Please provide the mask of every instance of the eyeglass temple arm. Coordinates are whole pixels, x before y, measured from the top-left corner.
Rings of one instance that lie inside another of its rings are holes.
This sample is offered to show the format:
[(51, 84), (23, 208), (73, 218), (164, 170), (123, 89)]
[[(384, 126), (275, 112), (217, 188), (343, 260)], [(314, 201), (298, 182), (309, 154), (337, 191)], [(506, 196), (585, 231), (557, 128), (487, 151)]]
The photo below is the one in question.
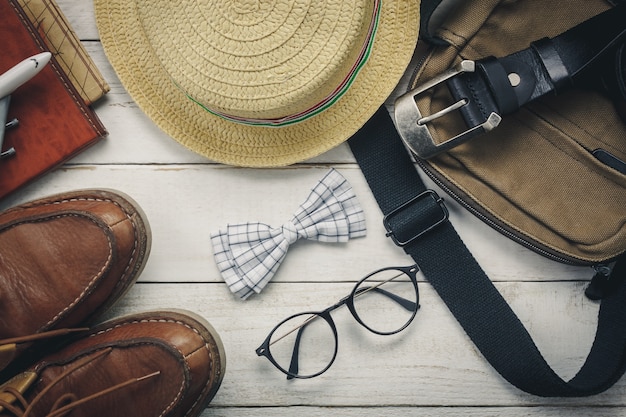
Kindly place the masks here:
[(303, 332), (306, 327), (306, 324), (301, 327), (298, 330), (295, 341), (291, 359), (289, 369), (290, 374), (286, 375), (288, 380), (295, 378), (295, 377), (291, 375), (297, 375), (299, 370), (299, 349), (301, 338)]
[(366, 292), (373, 291), (378, 292), (388, 297), (393, 300), (399, 304), (408, 311), (413, 311), (420, 307), (418, 304), (410, 300), (404, 298), (393, 293), (378, 287), (369, 287), (364, 289), (355, 295), (358, 296)]
[[(297, 375), (299, 370), (299, 348), (303, 331), (311, 320), (310, 318), (298, 329), (291, 358), (289, 369), (289, 373), (287, 377), (288, 380), (296, 378), (291, 375)], [(416, 303), (378, 287), (369, 287), (371, 288), (366, 288), (362, 291), (356, 294), (356, 296), (360, 295), (365, 292), (372, 291), (376, 291), (386, 296), (395, 301), (408, 311), (413, 311), (420, 306)], [(344, 304), (348, 297), (346, 297), (336, 304), (330, 307), (326, 311), (334, 309)]]

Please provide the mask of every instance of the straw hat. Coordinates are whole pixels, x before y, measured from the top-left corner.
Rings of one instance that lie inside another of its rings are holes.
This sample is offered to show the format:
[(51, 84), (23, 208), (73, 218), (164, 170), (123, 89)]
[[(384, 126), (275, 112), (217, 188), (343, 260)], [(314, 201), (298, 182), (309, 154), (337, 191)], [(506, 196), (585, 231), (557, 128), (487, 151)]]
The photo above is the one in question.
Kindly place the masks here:
[(139, 106), (166, 133), (190, 149), (215, 161), (231, 165), (263, 167), (290, 165), (318, 155), (345, 141), (363, 125), (383, 103), (400, 79), (409, 62), (417, 40), (419, 25), (419, 1), (411, 0), (165, 0), (95, 0), (96, 20), (105, 51), (124, 86)]

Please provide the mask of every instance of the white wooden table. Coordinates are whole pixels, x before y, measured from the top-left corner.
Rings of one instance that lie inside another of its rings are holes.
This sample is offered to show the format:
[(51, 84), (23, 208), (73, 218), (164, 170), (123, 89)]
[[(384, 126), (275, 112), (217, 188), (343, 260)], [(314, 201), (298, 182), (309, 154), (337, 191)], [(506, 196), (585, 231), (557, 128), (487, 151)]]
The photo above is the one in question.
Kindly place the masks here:
[[(110, 133), (108, 137), (52, 173), (0, 203), (1, 209), (48, 194), (82, 188), (115, 188), (131, 195), (146, 211), (154, 234), (151, 256), (137, 284), (108, 317), (152, 309), (183, 308), (199, 313), (210, 321), (222, 336), (227, 355), (227, 371), (221, 389), (203, 416), (382, 416), (611, 416), (626, 415), (626, 381), (622, 381), (603, 395), (581, 399), (542, 399), (527, 395), (509, 385), (487, 364), (427, 282), (420, 276), (421, 308), (413, 324), (399, 336), (385, 337), (371, 335), (354, 321), (345, 308), (333, 314), (339, 330), (339, 355), (328, 372), (314, 380), (288, 381), (267, 360), (257, 357), (254, 351), (274, 325), (287, 316), (302, 311), (326, 307), (348, 293), (354, 282), (365, 274), (383, 266), (411, 264), (411, 260), (384, 235), (381, 214), (346, 144), (317, 158), (283, 169), (246, 169), (219, 165), (187, 150), (160, 131), (136, 106), (111, 69), (99, 42), (91, 1), (57, 0), (113, 90), (94, 107)], [(562, 375), (572, 377), (580, 367), (593, 340), (598, 306), (585, 298), (583, 292), (592, 270), (558, 264), (537, 255), (502, 237), (447, 199), (453, 224), (529, 330), (550, 364)], [(337, 245), (300, 241), (293, 245), (273, 281), (261, 294), (246, 301), (235, 299), (221, 279), (213, 260), (209, 234), (228, 223), (257, 220), (278, 226), (288, 219), (328, 168), (335, 167), (349, 180), (364, 208), (368, 224), (368, 236)]]

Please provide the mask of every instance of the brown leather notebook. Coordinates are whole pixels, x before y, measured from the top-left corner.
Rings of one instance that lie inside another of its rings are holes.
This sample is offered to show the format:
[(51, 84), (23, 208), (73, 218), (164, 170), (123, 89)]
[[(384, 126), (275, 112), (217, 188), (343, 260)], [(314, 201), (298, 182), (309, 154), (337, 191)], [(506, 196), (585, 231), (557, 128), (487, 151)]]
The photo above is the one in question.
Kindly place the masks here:
[[(12, 147), (16, 150), (15, 155), (0, 159), (0, 199), (63, 163), (108, 133), (93, 110), (87, 106), (58, 63), (53, 52), (53, 57), (44, 69), (16, 90), (11, 95), (7, 119), (18, 118), (19, 126), (5, 130), (2, 152)], [(0, 56), (0, 74), (27, 58), (49, 49), (16, 0), (0, 1), (0, 37), (3, 47)]]

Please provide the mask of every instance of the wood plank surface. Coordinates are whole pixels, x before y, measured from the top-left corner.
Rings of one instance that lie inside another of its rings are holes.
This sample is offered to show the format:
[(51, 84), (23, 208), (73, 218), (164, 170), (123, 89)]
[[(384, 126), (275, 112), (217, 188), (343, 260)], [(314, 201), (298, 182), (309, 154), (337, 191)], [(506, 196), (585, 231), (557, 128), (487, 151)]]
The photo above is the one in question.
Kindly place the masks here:
[[(342, 407), (385, 406), (452, 407), (570, 405), (624, 405), (624, 383), (620, 382), (606, 394), (584, 399), (540, 399), (524, 394), (507, 384), (489, 367), (429, 285), (420, 282), (421, 307), (414, 322), (403, 332), (395, 336), (378, 336), (368, 332), (356, 323), (345, 308), (333, 314), (339, 333), (339, 354), (333, 366), (324, 374), (312, 380), (288, 380), (264, 358), (258, 358), (254, 352), (272, 328), (287, 316), (306, 310), (319, 310), (330, 305), (349, 293), (353, 283), (270, 283), (265, 292), (246, 301), (234, 300), (226, 287), (219, 283), (139, 283), (109, 314), (114, 316), (155, 309), (190, 309), (206, 318), (219, 332), (227, 352), (227, 373), (222, 387), (212, 404), (219, 407), (325, 406)], [(547, 360), (561, 376), (570, 377), (579, 369), (593, 340), (597, 306), (584, 298), (582, 283), (543, 283), (503, 283), (496, 285), (528, 328)]]
[[(219, 165), (187, 150), (159, 130), (134, 103), (111, 68), (100, 44), (91, 1), (57, 0), (112, 88), (95, 107), (110, 135), (62, 167), (1, 202), (0, 210), (48, 194), (82, 188), (113, 188), (128, 194), (145, 210), (151, 225), (153, 241), (150, 259), (138, 283), (104, 318), (154, 309), (186, 309), (206, 317), (218, 331), (226, 347), (227, 369), (222, 388), (202, 416), (361, 416), (505, 417), (520, 416), (626, 416), (626, 383), (622, 380), (604, 394), (581, 399), (539, 398), (524, 393), (509, 385), (488, 365), (427, 281), (419, 276), (421, 307), (414, 322), (398, 336), (374, 336), (356, 323), (345, 308), (333, 314), (339, 333), (339, 355), (330, 370), (314, 380), (289, 381), (265, 359), (257, 357), (254, 351), (274, 325), (293, 313), (324, 308), (346, 295), (361, 276), (382, 266), (411, 264), (411, 260), (385, 236), (379, 210), (347, 146), (343, 144), (321, 156), (290, 167), (278, 169), (248, 169)], [(501, 236), (446, 197), (452, 221), (463, 239), (532, 335), (547, 361), (564, 377), (572, 377), (584, 361), (594, 337), (598, 305), (586, 299), (583, 292), (593, 272), (590, 268), (564, 265), (546, 259)], [(258, 221), (278, 226), (288, 220), (312, 187), (331, 168), (336, 168), (353, 186), (366, 214), (368, 235), (340, 245), (301, 241), (294, 243), (274, 279), (262, 293), (244, 301), (236, 299), (221, 280), (212, 255), (210, 234), (231, 222)]]

